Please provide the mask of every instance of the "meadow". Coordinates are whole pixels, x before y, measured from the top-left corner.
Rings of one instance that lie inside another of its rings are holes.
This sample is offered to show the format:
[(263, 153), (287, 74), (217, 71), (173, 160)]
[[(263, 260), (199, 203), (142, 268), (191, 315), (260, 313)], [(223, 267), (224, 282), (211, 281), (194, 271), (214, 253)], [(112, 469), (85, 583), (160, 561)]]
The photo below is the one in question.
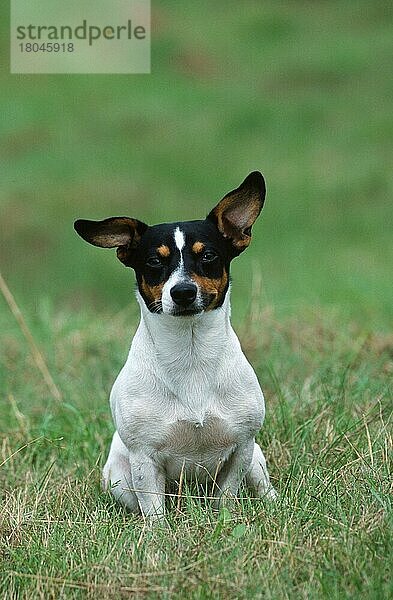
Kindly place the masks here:
[[(8, 14), (1, 20), (0, 117), (0, 269), (42, 353), (62, 397), (53, 397), (36, 365), (29, 347), (4, 298), (0, 296), (0, 593), (3, 598), (161, 597), (166, 598), (390, 598), (393, 594), (392, 442), (393, 318), (392, 286), (393, 160), (392, 72), (393, 8), (383, 1), (215, 2), (153, 3), (152, 74), (135, 76), (52, 75), (22, 76), (8, 74)], [(133, 273), (117, 262), (113, 252), (87, 246), (72, 230), (73, 219), (129, 215), (150, 223), (201, 218), (254, 168), (264, 172), (269, 192), (249, 249), (233, 263), (232, 321), (265, 392), (267, 417), (259, 438), (280, 500), (273, 505), (252, 498), (243, 490), (236, 505), (218, 515), (190, 489), (178, 498), (168, 498), (168, 519), (155, 527), (123, 512), (100, 488), (100, 474), (113, 430), (107, 398), (138, 322)]]

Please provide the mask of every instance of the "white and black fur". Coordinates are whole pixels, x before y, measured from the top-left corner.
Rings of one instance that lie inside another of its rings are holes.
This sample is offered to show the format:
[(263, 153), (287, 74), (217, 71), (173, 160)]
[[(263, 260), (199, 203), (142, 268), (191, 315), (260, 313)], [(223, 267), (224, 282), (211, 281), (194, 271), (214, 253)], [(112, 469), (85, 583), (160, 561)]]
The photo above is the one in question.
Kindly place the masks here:
[(204, 220), (148, 226), (140, 221), (126, 217), (114, 217), (100, 222), (77, 220), (74, 229), (87, 241), (100, 247), (117, 247), (118, 259), (135, 270), (138, 286), (137, 297), (141, 312), (140, 324), (132, 342), (128, 357), (111, 391), (110, 402), (116, 428), (103, 474), (104, 484), (120, 502), (134, 512), (153, 518), (165, 515), (165, 491), (185, 477), (208, 485), (218, 500), (237, 495), (240, 484), (244, 479), (255, 494), (273, 499), (276, 494), (270, 482), (263, 453), (255, 439), (264, 419), (264, 398), (254, 371), (241, 350), (240, 343), (230, 323), (229, 272), (231, 260), (247, 247), (251, 238), (251, 228), (263, 206), (265, 195), (265, 182), (260, 172), (252, 172), (239, 187), (226, 195)]

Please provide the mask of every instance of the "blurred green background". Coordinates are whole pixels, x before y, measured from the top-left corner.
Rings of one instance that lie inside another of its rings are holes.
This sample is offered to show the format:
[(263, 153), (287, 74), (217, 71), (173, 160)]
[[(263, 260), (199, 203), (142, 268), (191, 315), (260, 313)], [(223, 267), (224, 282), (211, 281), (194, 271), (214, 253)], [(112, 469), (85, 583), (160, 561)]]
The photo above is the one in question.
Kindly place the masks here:
[[(233, 264), (234, 322), (242, 320), (249, 306), (253, 272), (262, 281), (261, 304), (272, 307), (277, 315), (296, 315), (298, 310), (338, 307), (346, 316), (385, 330), (392, 321), (393, 127), (393, 3), (377, 1), (208, 1), (191, 2), (152, 1), (152, 75), (9, 75), (7, 17), (1, 21), (0, 129), (0, 268), (31, 324), (49, 306), (57, 310), (78, 311), (93, 308), (97, 315), (112, 314), (133, 302), (133, 274), (118, 262), (113, 253), (88, 246), (72, 231), (75, 217), (99, 219), (114, 215), (130, 215), (151, 223), (203, 217), (226, 192), (237, 186), (252, 169), (263, 170), (269, 191), (265, 208), (254, 229), (253, 246)], [(4, 302), (0, 300), (3, 324), (11, 318)]]

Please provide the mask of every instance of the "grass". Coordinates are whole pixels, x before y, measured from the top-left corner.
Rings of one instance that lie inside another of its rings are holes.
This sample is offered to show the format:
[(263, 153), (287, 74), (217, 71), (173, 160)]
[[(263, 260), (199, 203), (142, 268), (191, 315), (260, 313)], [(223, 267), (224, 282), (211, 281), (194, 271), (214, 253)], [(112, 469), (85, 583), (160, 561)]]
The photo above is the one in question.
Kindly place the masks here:
[(236, 505), (218, 516), (212, 513), (208, 503), (192, 498), (192, 489), (171, 503), (165, 523), (152, 526), (122, 512), (100, 488), (100, 472), (113, 429), (107, 402), (107, 391), (124, 358), (127, 342), (136, 321), (125, 311), (104, 317), (97, 324), (91, 314), (53, 314), (42, 326), (51, 330), (50, 365), (65, 396), (63, 403), (51, 399), (19, 333), (11, 326), (2, 367), (8, 370), (9, 391), (3, 406), (2, 422), (8, 422), (8, 431), (3, 436), (0, 456), (2, 501), (0, 554), (2, 562), (0, 593), (3, 597), (120, 597), (133, 593), (149, 597), (183, 597), (284, 598), (342, 597), (387, 598), (391, 596), (392, 522), (392, 398), (393, 338), (371, 333), (353, 323), (343, 323), (338, 314), (304, 314), (284, 322), (268, 310), (255, 309), (240, 331), (244, 348), (255, 365), (267, 397), (267, 419), (259, 439), (267, 455), (272, 478), (281, 496), (274, 507), (243, 495)]
[[(392, 6), (381, 0), (334, 0), (330, 2), (244, 1), (177, 3), (153, 3), (153, 72), (146, 76), (11, 76), (5, 63), (0, 68), (0, 270), (10, 286), (64, 399), (52, 399), (5, 302), (0, 297), (0, 595), (5, 598), (116, 597), (131, 595), (152, 597), (315, 598), (388, 598), (392, 596), (392, 441), (393, 305), (391, 295), (393, 198), (392, 95)], [(281, 500), (273, 507), (243, 495), (236, 506), (218, 516), (187, 490), (179, 505), (174, 500), (166, 522), (153, 528), (123, 513), (100, 489), (99, 478), (113, 429), (107, 398), (112, 383), (123, 362), (139, 317), (132, 295), (132, 277), (109, 252), (87, 246), (72, 232), (72, 219), (127, 214), (149, 222), (200, 218), (255, 167), (264, 171), (268, 186), (267, 201), (249, 250), (233, 264), (233, 319), (246, 352), (258, 372), (267, 401), (267, 419), (259, 437)], [(0, 52), (8, 57), (8, 15), (0, 20)]]

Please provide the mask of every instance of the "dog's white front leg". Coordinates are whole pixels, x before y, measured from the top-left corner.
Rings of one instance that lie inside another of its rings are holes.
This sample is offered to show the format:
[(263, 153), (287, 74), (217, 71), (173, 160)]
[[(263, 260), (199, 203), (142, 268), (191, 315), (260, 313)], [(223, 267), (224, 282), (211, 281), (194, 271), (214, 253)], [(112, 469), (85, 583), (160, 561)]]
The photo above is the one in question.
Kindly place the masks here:
[(240, 485), (250, 467), (253, 454), (254, 440), (253, 440), (236, 448), (232, 454), (228, 459), (221, 470), (218, 475), (216, 484), (219, 491), (219, 496), (215, 503), (216, 508), (221, 505), (223, 500), (231, 498), (237, 495)]
[(270, 481), (270, 480), (266, 464), (266, 460), (262, 451), (259, 445), (255, 442), (254, 446), (251, 466), (246, 476), (247, 485), (260, 497), (265, 497), (268, 499), (273, 500), (277, 499), (277, 495)]
[(163, 468), (155, 463), (149, 456), (141, 453), (134, 453), (130, 452), (130, 462), (133, 490), (136, 494), (141, 511), (144, 516), (154, 519), (163, 517), (165, 513), (165, 472)]

